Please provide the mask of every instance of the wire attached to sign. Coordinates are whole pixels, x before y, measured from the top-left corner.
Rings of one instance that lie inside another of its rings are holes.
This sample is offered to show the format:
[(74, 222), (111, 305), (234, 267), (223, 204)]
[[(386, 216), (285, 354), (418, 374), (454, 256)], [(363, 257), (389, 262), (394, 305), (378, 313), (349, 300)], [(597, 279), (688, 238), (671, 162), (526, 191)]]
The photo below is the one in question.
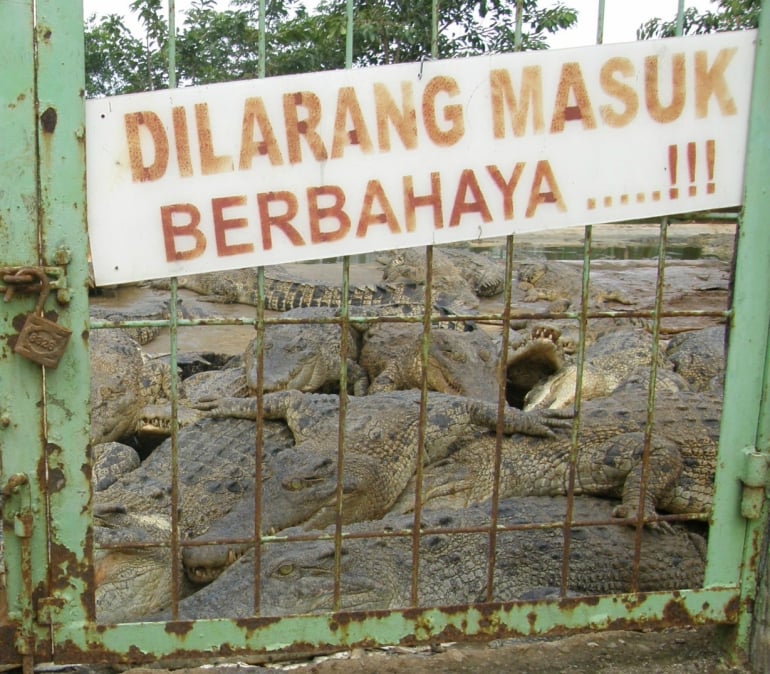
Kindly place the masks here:
[(420, 68), (418, 74), (418, 80), (421, 80), (423, 75), (423, 69), (424, 63), (426, 60), (431, 61), (436, 60), (432, 58), (433, 57), (422, 55), (420, 61)]

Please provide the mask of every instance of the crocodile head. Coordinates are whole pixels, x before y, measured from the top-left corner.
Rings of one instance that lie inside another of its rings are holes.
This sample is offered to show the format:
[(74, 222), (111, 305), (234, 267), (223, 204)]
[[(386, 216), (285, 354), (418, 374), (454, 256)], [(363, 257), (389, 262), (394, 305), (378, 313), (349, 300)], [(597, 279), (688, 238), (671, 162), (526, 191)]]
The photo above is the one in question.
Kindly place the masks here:
[(89, 338), (89, 355), (91, 367), (91, 437), (94, 444), (117, 440), (133, 431), (134, 423), (142, 402), (140, 386), (143, 363), (138, 343), (120, 329), (100, 329), (91, 332)]
[(95, 599), (98, 622), (102, 623), (125, 622), (153, 613), (169, 605), (172, 597), (170, 540), (171, 530), (170, 519), (160, 514), (144, 514), (130, 512), (120, 506), (106, 504), (95, 509), (95, 538), (94, 569), (96, 586)]
[[(263, 337), (262, 376), (262, 388), (264, 392), (294, 389), (306, 392), (320, 391), (339, 384), (341, 352), (340, 347), (340, 325), (332, 323), (308, 323), (268, 324)], [(283, 318), (309, 320), (334, 318), (337, 314), (336, 308), (318, 307), (306, 307), (285, 312)], [(259, 384), (257, 350), (257, 343), (254, 339), (243, 353), (248, 385), (251, 390), (256, 390)], [(348, 341), (348, 359), (357, 360), (358, 349), (355, 337), (351, 334), (353, 338)]]
[[(312, 441), (303, 443), (295, 448), (285, 449), (266, 459), (263, 465), (262, 502), (270, 505), (263, 508), (261, 522), (262, 530), (271, 533), (296, 525), (309, 529), (323, 528), (335, 521), (337, 509), (337, 451)], [(212, 544), (184, 547), (182, 559), (188, 579), (197, 584), (204, 584), (213, 580), (249, 549), (254, 529), (254, 496), (248, 493), (234, 509), (195, 541), (212, 541)], [(372, 457), (351, 451), (345, 455), (342, 483), (342, 522), (348, 522), (372, 519), (382, 516), (389, 505), (371, 494), (381, 492), (370, 487), (381, 477), (381, 467)], [(243, 538), (243, 543), (215, 544), (216, 539)]]
[[(480, 399), (493, 400), (497, 399), (497, 348), (487, 334), (481, 331), (467, 332), (458, 332), (450, 330), (436, 330), (431, 333), (428, 355), (427, 372), (428, 386), (430, 390)], [(419, 374), (420, 368), (419, 352), (414, 363), (415, 372)], [(415, 378), (419, 386), (419, 377)]]
[[(276, 543), (266, 549), (262, 562), (264, 573), (260, 585), (261, 612), (265, 615), (276, 615), (316, 613), (334, 610), (335, 545), (332, 540), (298, 542), (287, 545)], [(379, 541), (377, 559), (358, 552), (360, 541), (344, 541), (340, 551), (340, 610), (363, 610), (388, 607), (399, 603), (399, 597), (394, 595), (399, 583), (389, 582), (385, 578), (396, 566), (393, 553), (386, 540)]]

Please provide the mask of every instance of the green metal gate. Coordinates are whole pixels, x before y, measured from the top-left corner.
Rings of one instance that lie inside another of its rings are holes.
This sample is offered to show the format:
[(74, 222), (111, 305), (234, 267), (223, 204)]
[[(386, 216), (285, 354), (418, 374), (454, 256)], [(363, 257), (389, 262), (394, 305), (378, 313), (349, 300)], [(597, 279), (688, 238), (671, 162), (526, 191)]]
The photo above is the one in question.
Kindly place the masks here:
[[(575, 599), (489, 603), (449, 609), (415, 607), (375, 613), (338, 611), (331, 614), (101, 625), (97, 624), (94, 591), (91, 461), (89, 444), (88, 267), (85, 207), (82, 6), (75, 0), (0, 0), (0, 61), (7, 65), (0, 86), (0, 136), (3, 146), (0, 162), (0, 263), (5, 304), (0, 317), (0, 471), (6, 575), (4, 603), (0, 596), (0, 664), (22, 662), (29, 672), (34, 661), (77, 662), (150, 662), (167, 658), (293, 650), (302, 652), (374, 644), (399, 644), (563, 633), (570, 630), (714, 624), (725, 624), (739, 654), (747, 649), (766, 514), (768, 419), (767, 410), (770, 309), (766, 291), (770, 286), (770, 232), (764, 216), (770, 209), (767, 179), (770, 171), (770, 22), (765, 11), (757, 46), (743, 210), (740, 219), (731, 310), (726, 313), (731, 326), (715, 500), (711, 518), (706, 578), (702, 588)], [(34, 271), (42, 268), (52, 287), (43, 311), (46, 317), (73, 331), (58, 368), (42, 368), (12, 351), (25, 317), (36, 309), (39, 289)], [(668, 221), (661, 223), (660, 264), (663, 272)], [(585, 280), (591, 257), (591, 227), (585, 231)], [(180, 322), (173, 314), (167, 323), (172, 334), (172, 370), (176, 361), (173, 340)], [(265, 317), (260, 310), (248, 320), (261, 331)], [(509, 236), (506, 253), (510, 270), (514, 240)], [(178, 559), (180, 542), (170, 541), (171, 553)]]

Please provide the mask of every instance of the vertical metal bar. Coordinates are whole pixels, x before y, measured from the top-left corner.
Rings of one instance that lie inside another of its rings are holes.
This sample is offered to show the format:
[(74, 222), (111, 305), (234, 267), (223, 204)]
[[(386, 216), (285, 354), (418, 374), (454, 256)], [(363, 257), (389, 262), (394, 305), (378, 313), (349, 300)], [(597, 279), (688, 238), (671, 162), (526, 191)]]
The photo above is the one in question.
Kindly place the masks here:
[[(254, 515), (253, 528), (253, 606), (255, 616), (260, 614), (261, 595), (262, 527), (263, 458), (264, 363), (265, 309), (265, 286), (264, 267), (260, 266), (257, 271), (258, 300), (256, 307), (256, 320), (255, 361), (257, 365), (255, 463)], [(266, 31), (265, 0), (258, 0), (258, 78), (263, 79), (266, 75)]]
[(178, 289), (177, 278), (171, 278), (169, 307), (170, 317), (169, 333), (170, 351), (169, 377), (171, 404), (171, 473), (170, 478), (171, 488), (171, 529), (170, 556), (172, 561), (171, 568), (171, 576), (173, 592), (172, 599), (172, 616), (176, 619), (178, 615), (178, 594), (177, 590), (181, 587), (179, 571), (181, 567), (179, 527), (178, 515), (179, 511), (179, 442), (177, 369), (178, 363), (177, 351), (178, 331)]
[[(81, 1), (36, 0), (35, 11), (39, 196), (38, 207), (39, 249), (34, 258), (65, 268), (70, 301), (66, 305), (49, 302), (49, 308), (55, 309), (59, 321), (74, 332), (57, 370), (44, 371), (43, 449), (35, 450), (28, 440), (21, 444), (40, 456), (36, 478), (45, 481), (47, 502), (47, 550), (35, 532), (46, 527), (36, 522), (31, 540), (33, 587), (39, 597), (38, 612), (45, 605), (51, 628), (38, 625), (38, 639), (63, 625), (79, 625), (94, 619), (93, 595), (91, 495), (89, 452), (89, 364), (87, 342), (88, 314), (88, 270), (85, 213), (84, 45)], [(37, 377), (29, 367), (14, 382), (15, 388)], [(29, 221), (9, 225), (15, 236), (25, 236)], [(49, 587), (44, 588), (37, 566), (48, 564)], [(39, 502), (33, 486), (33, 505)]]
[(259, 0), (258, 9), (259, 7), (258, 34), (258, 78), (264, 78), (266, 73), (266, 28), (265, 5), (265, 0)]
[[(343, 491), (345, 448), (345, 433), (347, 398), (347, 369), (346, 365), (347, 343), (347, 332), (349, 328), (349, 281), (350, 261), (348, 256), (344, 256), (342, 260), (342, 297), (340, 331), (341, 342), (340, 385), (339, 400), (337, 470), (335, 500), (336, 498), (334, 541), (335, 551), (333, 581), (333, 604), (334, 610), (339, 610), (341, 598)], [(347, 0), (346, 7), (346, 45), (345, 68), (352, 69), (353, 57), (353, 0)]]
[(346, 7), (346, 37), (345, 68), (352, 68), (353, 62), (353, 39), (354, 17), (354, 0), (347, 0)]
[[(0, 264), (19, 264), (38, 260), (38, 192), (37, 179), (38, 167), (34, 43), (34, 10), (32, 0), (0, 3), (0, 63), (14, 65), (5, 69), (0, 84), (0, 124), (0, 135), (3, 139), (3, 150), (0, 154), (0, 177), (5, 187), (0, 193)], [(10, 476), (18, 474), (31, 476), (34, 481), (34, 497), (41, 500), (43, 491), (35, 478), (44, 432), (39, 411), (43, 402), (42, 377), (33, 367), (4, 348), (0, 356), (0, 486), (4, 489)], [(3, 527), (8, 631), (15, 629), (18, 641), (24, 610), (31, 610), (32, 596), (28, 582), (32, 580), (32, 566), (22, 566), (22, 556), (27, 554), (24, 542), (6, 516), (10, 507), (6, 504), (1, 523)], [(0, 338), (5, 343), (16, 331), (13, 324), (14, 314), (24, 310), (15, 303), (2, 306), (6, 309), (0, 313)], [(0, 663), (19, 664), (18, 654), (0, 652)], [(42, 527), (35, 530), (37, 552), (45, 547)], [(41, 572), (35, 569), (35, 582), (41, 582)]]
[(426, 246), (425, 255), (425, 261), (426, 269), (423, 326), (421, 341), (420, 409), (418, 422), (416, 467), (415, 474), (415, 494), (414, 515), (412, 533), (412, 573), (410, 597), (412, 605), (417, 605), (419, 593), (420, 533), (420, 527), (422, 507), (423, 464), (426, 425), (427, 419), (428, 389), (427, 372), (430, 342), (432, 302), (433, 254), (433, 246)]
[(661, 222), (661, 228), (659, 240), (655, 302), (653, 312), (652, 341), (650, 373), (650, 380), (648, 389), (647, 412), (644, 431), (644, 444), (642, 457), (641, 480), (637, 510), (637, 515), (633, 570), (631, 591), (638, 591), (638, 579), (641, 556), (641, 536), (644, 526), (645, 506), (651, 447), (651, 439), (654, 421), (654, 414), (659, 346), (660, 328), (665, 270), (667, 239), (669, 219), (664, 217)]
[(523, 19), (523, 0), (517, 0), (515, 22), (514, 45), (515, 51), (521, 51), (523, 43), (522, 37)]
[(334, 543), (335, 547), (334, 568), (334, 593), (333, 602), (334, 610), (339, 610), (341, 597), (342, 530), (343, 516), (343, 492), (345, 449), (345, 433), (347, 402), (347, 354), (348, 346), (347, 342), (349, 326), (349, 283), (350, 261), (348, 256), (344, 256), (342, 260), (342, 301), (340, 310), (341, 320), (339, 324), (341, 333), (340, 354), (340, 380), (338, 434), (338, 444), (336, 486), (335, 497), (336, 501)]
[(262, 500), (264, 472), (263, 467), (263, 457), (264, 383), (265, 290), (264, 267), (259, 267), (257, 271), (257, 279), (258, 299), (256, 307), (256, 320), (255, 361), (257, 363), (256, 414), (255, 463), (255, 487), (254, 492), (255, 514), (253, 525), (254, 561), (254, 614), (259, 615), (261, 600), (260, 586), (261, 566), (262, 510)]
[(438, 44), (439, 28), (438, 24), (439, 8), (439, 0), (432, 0), (431, 17), (431, 50), (430, 48), (431, 57), (435, 59), (438, 58)]
[(176, 88), (177, 84), (176, 71), (176, 17), (175, 0), (168, 0), (168, 76), (169, 88)]
[(756, 47), (746, 156), (744, 201), (738, 229), (733, 292), (733, 313), (730, 328), (718, 459), (719, 475), (715, 488), (705, 585), (735, 582), (737, 572), (741, 574), (741, 599), (738, 625), (734, 634), (736, 651), (747, 652), (756, 582), (756, 567), (766, 526), (767, 508), (763, 509), (764, 517), (747, 522), (741, 518), (741, 452), (746, 447), (760, 448), (767, 444), (768, 412), (768, 382), (766, 378), (769, 347), (770, 303), (766, 292), (757, 290), (770, 288), (770, 267), (767, 263), (767, 255), (770, 250), (770, 232), (765, 217), (770, 207), (770, 190), (767, 179), (770, 174), (770, 10), (770, 0), (764, 0), (761, 9)]
[(574, 506), (574, 495), (577, 471), (577, 464), (579, 451), (578, 442), (582, 405), (582, 385), (584, 368), (588, 319), (591, 251), (592, 243), (592, 227), (587, 225), (584, 229), (584, 241), (581, 290), (581, 304), (579, 320), (580, 324), (576, 362), (576, 377), (574, 411), (574, 419), (571, 431), (567, 496), (567, 508), (563, 530), (563, 545), (560, 594), (565, 597), (568, 589), (569, 571), (569, 564)]
[(494, 462), (493, 467), (493, 488), (488, 538), (488, 551), (486, 597), (487, 602), (493, 601), (494, 595), (494, 572), (496, 560), (497, 530), (499, 507), (502, 458), (502, 434), (504, 414), (504, 409), (507, 404), (506, 397), (507, 371), (507, 359), (509, 350), (512, 292), (514, 235), (507, 235), (505, 254), (506, 281), (504, 289), (504, 300), (502, 316), (502, 333), (499, 368), (497, 421)]
[(684, 4), (685, 0), (678, 0), (677, 17), (676, 16), (675, 36), (682, 36), (683, 32), (684, 22)]
[[(171, 473), (170, 478), (171, 488), (171, 522), (170, 557), (172, 561), (170, 572), (171, 573), (172, 601), (171, 609), (173, 618), (178, 618), (178, 590), (181, 586), (180, 572), (181, 566), (179, 526), (178, 516), (179, 510), (179, 450), (178, 435), (179, 431), (178, 416), (178, 356), (177, 352), (178, 332), (178, 282), (176, 277), (172, 277), (170, 281), (169, 320), (170, 361), (169, 366), (169, 394), (171, 398)], [(168, 87), (174, 89), (177, 85), (176, 71), (175, 0), (168, 0)]]
[(596, 44), (602, 44), (603, 42), (604, 29), (605, 9), (605, 0), (598, 0), (597, 32), (596, 33)]

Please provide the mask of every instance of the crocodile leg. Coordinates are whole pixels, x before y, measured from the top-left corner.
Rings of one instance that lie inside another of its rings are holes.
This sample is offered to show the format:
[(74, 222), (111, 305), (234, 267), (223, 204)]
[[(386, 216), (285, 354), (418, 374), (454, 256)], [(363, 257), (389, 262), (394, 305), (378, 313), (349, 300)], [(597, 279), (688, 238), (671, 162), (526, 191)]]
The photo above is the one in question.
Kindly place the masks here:
[[(682, 472), (683, 465), (681, 454), (673, 444), (668, 441), (657, 438), (653, 435), (650, 440), (651, 445), (647, 471), (643, 505), (643, 514), (645, 518), (657, 516), (657, 508), (661, 501), (675, 486)], [(628, 433), (614, 439), (612, 444), (618, 447), (606, 452), (606, 461), (611, 462), (615, 456), (631, 454), (622, 447), (636, 442), (637, 446), (631, 451), (636, 460), (627, 474), (623, 487), (622, 502), (613, 512), (614, 516), (623, 518), (632, 517), (636, 514), (642, 493), (643, 464), (641, 455), (644, 447), (644, 433)]]

